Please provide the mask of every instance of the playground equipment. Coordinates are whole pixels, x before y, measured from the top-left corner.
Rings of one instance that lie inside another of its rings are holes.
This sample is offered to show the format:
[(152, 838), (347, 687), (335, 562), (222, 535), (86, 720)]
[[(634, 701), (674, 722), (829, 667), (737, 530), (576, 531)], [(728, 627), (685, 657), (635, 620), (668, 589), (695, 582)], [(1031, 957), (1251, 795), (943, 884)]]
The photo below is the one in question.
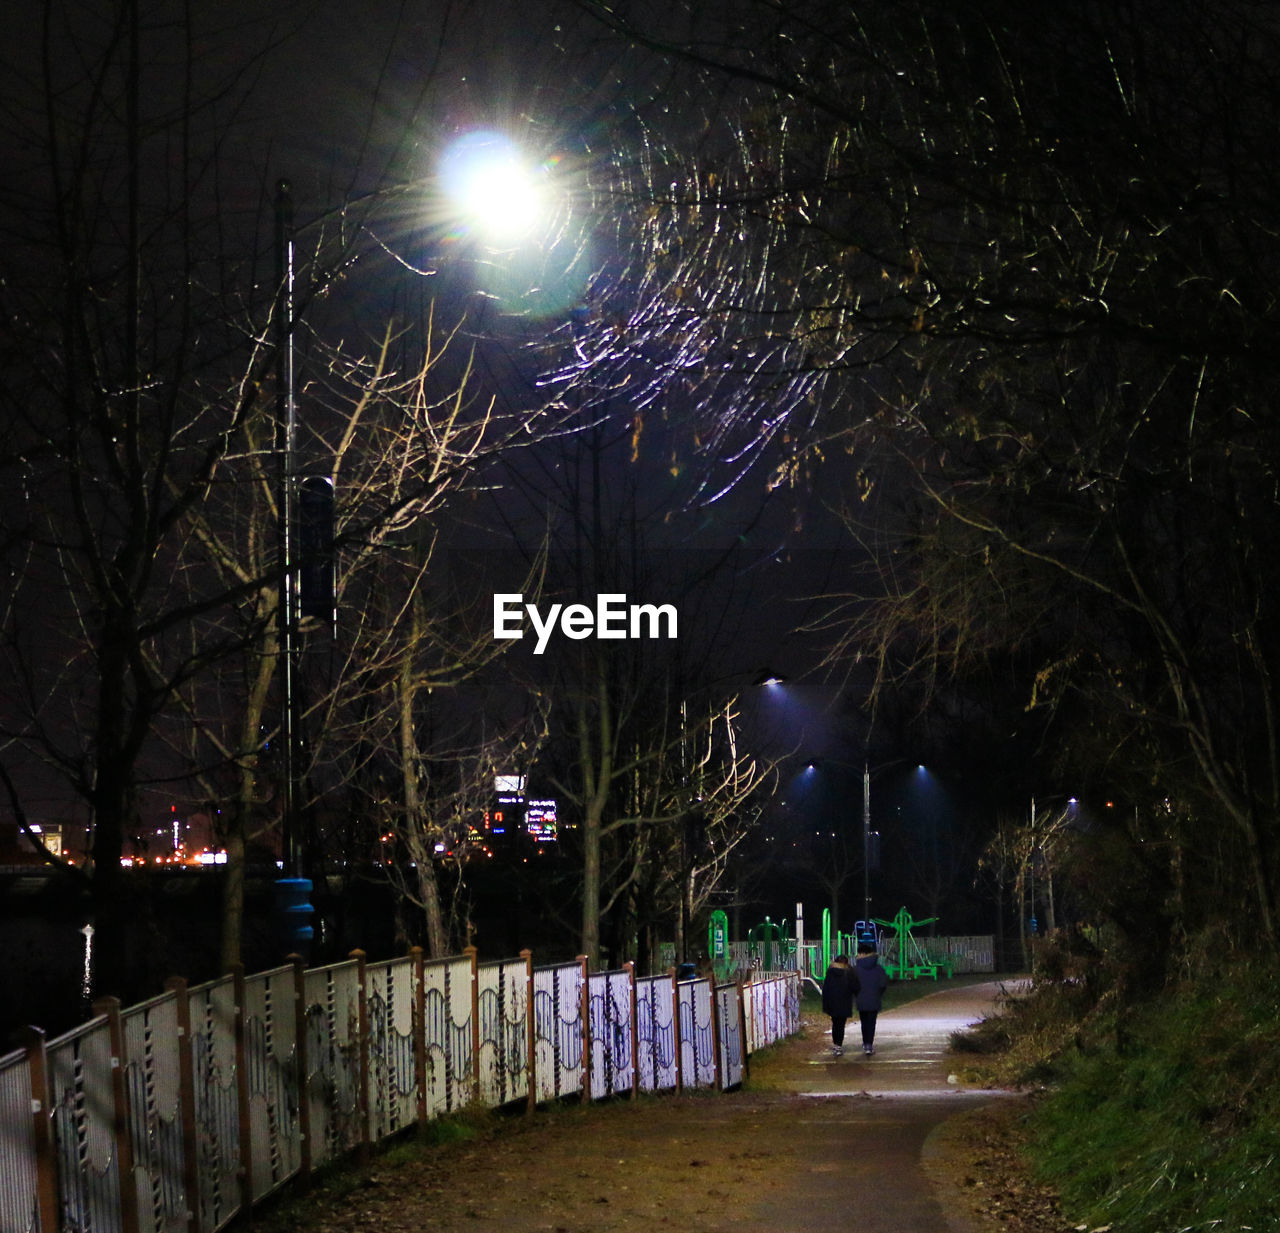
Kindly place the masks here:
[[(935, 917), (916, 921), (904, 906), (892, 920), (874, 919), (856, 922), (852, 933), (833, 932), (831, 928), (830, 909), (823, 910), (822, 940), (810, 949), (809, 974), (819, 982), (833, 958), (842, 953), (854, 956), (859, 943), (869, 943), (882, 954), (882, 964), (893, 979), (915, 979), (926, 976), (936, 980), (940, 971), (948, 977), (952, 976), (952, 964), (949, 955), (928, 953), (913, 936), (912, 929), (935, 922)], [(894, 945), (882, 946), (880, 927), (885, 927), (885, 938), (892, 931)]]
[[(933, 923), (940, 918), (915, 919), (905, 906), (890, 920), (875, 918), (855, 922), (853, 932), (832, 930), (831, 909), (823, 909), (821, 939), (797, 938), (787, 922), (775, 923), (768, 917), (746, 933), (750, 965), (767, 971), (795, 968), (815, 984), (821, 981), (832, 960), (841, 953), (854, 957), (859, 944), (868, 943), (881, 955), (881, 963), (893, 979), (938, 978), (940, 973), (949, 978), (953, 975), (953, 962), (944, 944), (931, 951), (914, 937), (913, 930)], [(728, 920), (723, 912), (714, 912), (710, 921), (708, 953), (718, 974), (733, 968), (733, 961), (727, 950)]]
[(832, 930), (830, 909), (823, 909), (822, 930), (820, 939), (804, 941), (802, 952), (797, 955), (797, 968), (814, 986), (818, 986), (833, 958), (840, 954), (855, 955), (859, 942), (868, 942), (878, 949), (879, 937), (875, 921), (856, 921), (853, 933), (845, 933)]
[(722, 909), (716, 909), (710, 913), (708, 928), (708, 955), (717, 978), (723, 981), (731, 979), (733, 974), (733, 964), (729, 946), (729, 920), (727, 915)]
[(831, 913), (829, 908), (823, 910), (822, 923), (822, 938), (816, 955), (810, 954), (815, 961), (810, 963), (810, 974), (820, 981), (833, 959), (840, 954), (855, 955), (859, 942), (868, 942), (878, 948), (878, 933), (875, 921), (856, 921), (853, 933), (833, 932), (831, 926)]
[(874, 922), (894, 931), (896, 938), (896, 954), (891, 958), (881, 962), (892, 979), (916, 979), (924, 975), (936, 980), (941, 969), (949, 979), (952, 974), (952, 965), (949, 957), (928, 954), (917, 942), (912, 932), (914, 928), (933, 923), (940, 918), (914, 919), (906, 908), (902, 907), (891, 921), (878, 919)]
[(764, 922), (750, 929), (747, 936), (753, 962), (765, 971), (772, 971), (790, 967), (789, 958), (794, 952), (794, 940), (789, 934), (785, 921), (780, 926), (766, 917)]
[(687, 960), (682, 963), (677, 945), (669, 942), (661, 943), (658, 954), (659, 970), (688, 967), (690, 974), (707, 975), (709, 968), (722, 983), (731, 982), (741, 973), (749, 969), (760, 971), (786, 971), (796, 968), (797, 943), (794, 930), (790, 922), (775, 923), (770, 917), (748, 930), (744, 938), (732, 940), (729, 916), (719, 908), (709, 913), (706, 949), (698, 952), (696, 962)]

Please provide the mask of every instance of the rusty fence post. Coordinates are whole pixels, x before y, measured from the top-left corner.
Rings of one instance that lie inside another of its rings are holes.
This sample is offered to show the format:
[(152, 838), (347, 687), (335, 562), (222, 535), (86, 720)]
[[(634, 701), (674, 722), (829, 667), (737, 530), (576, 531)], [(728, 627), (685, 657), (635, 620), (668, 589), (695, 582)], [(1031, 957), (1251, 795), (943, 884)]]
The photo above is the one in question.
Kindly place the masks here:
[(412, 1006), (412, 1023), (416, 1094), (415, 1117), (421, 1127), (427, 1120), (427, 1083), (428, 1085), (425, 1010), (425, 961), (423, 947), (413, 945), (409, 952), (412, 961), (414, 986)]
[(683, 1092), (684, 1087), (683, 1028), (681, 1019), (680, 990), (676, 966), (669, 969), (671, 981), (673, 1016), (673, 1026), (676, 1068), (676, 1092)]
[(358, 1071), (358, 1086), (356, 1106), (358, 1131), (357, 1158), (363, 1162), (369, 1158), (371, 1141), (371, 1113), (369, 1097), (370, 1076), (368, 999), (367, 986), (367, 953), (358, 947), (350, 952), (349, 958), (355, 962), (357, 971)]
[(526, 1010), (525, 1021), (526, 1035), (527, 1109), (532, 1112), (537, 1106), (536, 1087), (536, 1048), (537, 1038), (535, 1012), (535, 996), (533, 958), (531, 949), (526, 948), (518, 952), (525, 963), (526, 987)]
[(190, 1004), (187, 980), (180, 977), (171, 977), (165, 981), (165, 989), (174, 995), (178, 1038), (177, 1043), (179, 1090), (179, 1106), (183, 1159), (183, 1186), (187, 1204), (188, 1226), (194, 1233), (202, 1233), (200, 1221), (198, 1147), (194, 1076), (194, 1053), (191, 1035)]
[(591, 1101), (592, 1061), (593, 1041), (590, 1021), (591, 1005), (589, 971), (589, 958), (584, 954), (577, 956), (581, 974), (580, 1003), (580, 1024), (582, 1047), (581, 1099), (585, 1102)]
[(710, 999), (711, 1045), (713, 1057), (714, 1083), (716, 1091), (724, 1091), (721, 1049), (721, 1041), (723, 1033), (723, 1026), (720, 1021), (720, 1004), (715, 975), (707, 977)]
[(59, 1200), (56, 1156), (54, 1150), (48, 1080), (48, 1066), (44, 1034), (39, 1028), (29, 1027), (23, 1031), (21, 1042), (26, 1052), (30, 1085), (36, 1172), (36, 1206), (41, 1230), (56, 1231), (59, 1227)]
[(239, 1174), (241, 1186), (241, 1212), (247, 1215), (253, 1207), (253, 1187), (252, 1183), (253, 1161), (252, 1125), (249, 1089), (248, 1035), (245, 974), (243, 963), (232, 966), (234, 1001), (234, 1044), (236, 1063), (236, 1088), (240, 1160)]
[(118, 1168), (122, 1233), (139, 1233), (139, 1219), (137, 1181), (134, 1175), (133, 1141), (130, 1135), (126, 1068), (127, 1061), (119, 999), (113, 996), (99, 999), (93, 1003), (94, 1013), (107, 1018), (111, 1057), (112, 1133)]
[(629, 989), (630, 1043), (630, 1051), (632, 1063), (632, 1074), (631, 1093), (633, 1100), (639, 1092), (640, 1069), (638, 1062), (639, 1039), (638, 1024), (638, 1004), (636, 974), (634, 961), (628, 961), (622, 966), (628, 974)]
[(302, 1186), (308, 1189), (311, 1183), (314, 1160), (312, 1136), (312, 1111), (309, 1096), (309, 1069), (311, 1062), (308, 1052), (306, 990), (306, 960), (301, 954), (293, 953), (287, 957), (293, 968), (294, 1025), (295, 1039), (295, 1061), (297, 1076), (298, 1121), (300, 1142), (299, 1177)]
[(476, 946), (472, 945), (465, 948), (463, 953), (469, 959), (470, 969), (471, 1073), (472, 1080), (471, 1103), (480, 1099), (480, 1058), (481, 1054), (478, 970), (478, 952)]

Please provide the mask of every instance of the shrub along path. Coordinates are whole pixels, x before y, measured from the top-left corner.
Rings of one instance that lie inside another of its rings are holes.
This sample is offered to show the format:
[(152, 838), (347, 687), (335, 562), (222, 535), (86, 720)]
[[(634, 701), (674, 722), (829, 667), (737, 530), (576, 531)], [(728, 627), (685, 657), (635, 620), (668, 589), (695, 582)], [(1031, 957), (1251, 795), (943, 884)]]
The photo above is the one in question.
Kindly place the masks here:
[(255, 1229), (301, 1229), (314, 1233), (391, 1233), (428, 1228), (438, 1233), (616, 1233), (667, 1228), (715, 1233), (825, 1233), (848, 1227), (863, 1233), (984, 1233), (989, 1229), (1052, 1233), (1067, 1229), (1049, 1195), (1029, 1185), (1019, 1167), (1007, 1112), (1022, 1103), (1011, 1094), (969, 1089), (956, 1081), (947, 1055), (948, 1035), (990, 1013), (1003, 987), (996, 983), (944, 988), (881, 1014), (874, 1058), (863, 1057), (856, 1024), (851, 1024), (843, 1057), (832, 1057), (825, 1016), (806, 1012), (802, 1033), (754, 1059), (744, 1091), (650, 1097), (440, 1126), (455, 1141), (400, 1147), (367, 1167), (335, 1178), (299, 1202), (268, 1211), (255, 1221)]

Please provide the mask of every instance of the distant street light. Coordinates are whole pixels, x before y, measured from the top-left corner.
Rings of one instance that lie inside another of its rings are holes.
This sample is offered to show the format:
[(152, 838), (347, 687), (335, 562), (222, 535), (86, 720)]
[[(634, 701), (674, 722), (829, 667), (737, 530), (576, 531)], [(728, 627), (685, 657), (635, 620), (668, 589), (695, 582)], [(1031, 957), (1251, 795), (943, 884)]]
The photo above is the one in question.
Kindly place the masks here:
[(870, 768), (864, 763), (863, 786), (863, 864), (864, 876), (863, 911), (861, 919), (865, 922), (870, 922)]
[[(863, 865), (864, 877), (862, 921), (871, 921), (870, 896), (871, 842), (873, 833), (871, 829), (871, 776), (910, 760), (906, 757), (894, 759), (878, 766), (873, 770), (864, 760), (863, 785)], [(928, 774), (926, 768), (922, 764), (916, 768), (919, 773)]]

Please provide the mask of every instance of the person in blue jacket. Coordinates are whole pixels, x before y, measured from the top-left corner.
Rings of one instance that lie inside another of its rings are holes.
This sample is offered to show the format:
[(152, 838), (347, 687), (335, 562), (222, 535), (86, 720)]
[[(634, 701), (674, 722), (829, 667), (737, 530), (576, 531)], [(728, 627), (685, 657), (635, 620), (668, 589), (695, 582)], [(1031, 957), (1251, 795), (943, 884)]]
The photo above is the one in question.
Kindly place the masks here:
[(883, 994), (889, 983), (888, 974), (879, 963), (874, 944), (868, 941), (860, 941), (857, 947), (857, 957), (852, 969), (858, 981), (856, 1004), (860, 1022), (864, 1053), (869, 1057), (874, 1053), (874, 1041), (877, 1017), (882, 1007)]
[(830, 964), (824, 976), (822, 986), (822, 1010), (831, 1018), (832, 1053), (839, 1057), (843, 1052), (843, 1042), (846, 1023), (852, 1017), (855, 997), (858, 992), (858, 980), (846, 955), (840, 954)]

